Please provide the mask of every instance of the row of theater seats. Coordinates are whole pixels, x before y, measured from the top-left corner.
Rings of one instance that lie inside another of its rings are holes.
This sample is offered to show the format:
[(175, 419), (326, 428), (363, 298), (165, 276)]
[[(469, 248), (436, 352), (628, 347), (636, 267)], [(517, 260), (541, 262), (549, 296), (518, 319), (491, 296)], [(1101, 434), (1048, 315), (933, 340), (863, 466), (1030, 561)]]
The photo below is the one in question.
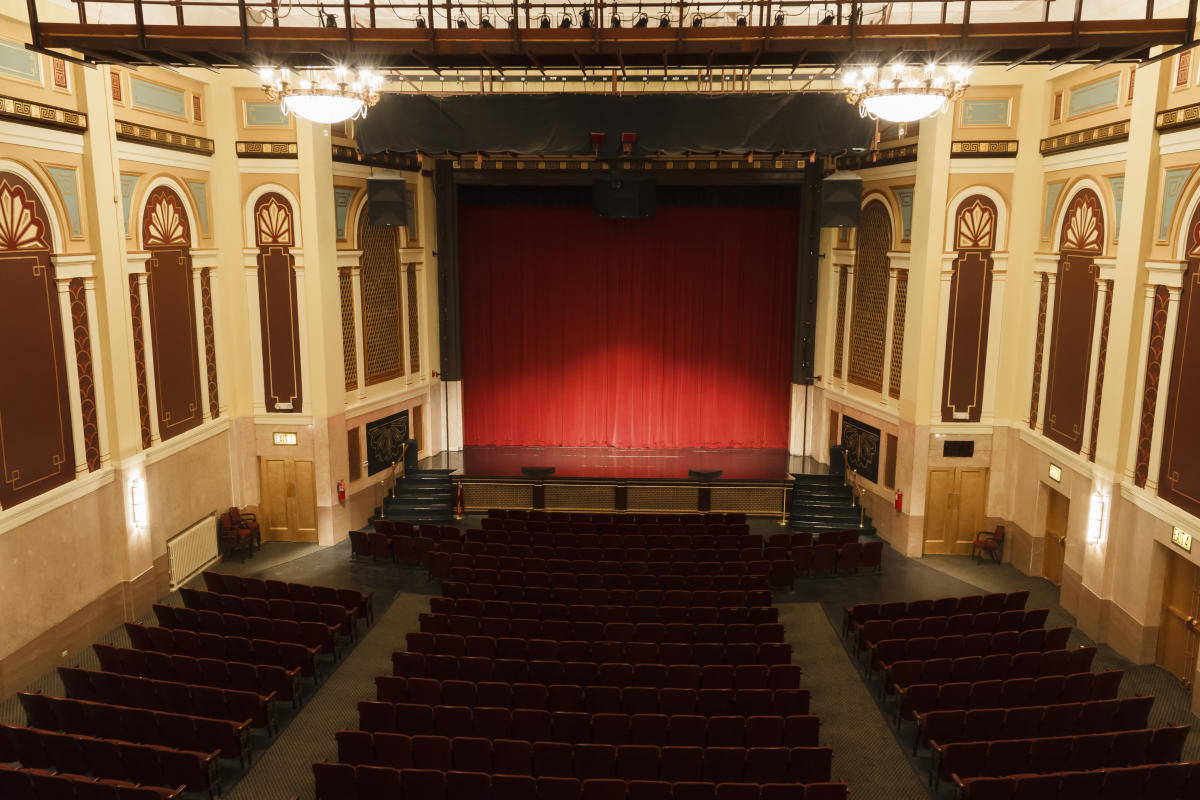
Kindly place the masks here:
[(409, 678), (433, 678), (443, 682), (457, 680), (474, 682), (495, 681), (510, 683), (573, 684), (577, 686), (641, 686), (686, 689), (794, 689), (800, 692), (800, 666), (789, 663), (771, 665), (757, 664), (718, 664), (700, 665), (688, 663), (671, 664), (653, 663), (531, 661), (520, 659), (502, 659), (432, 655), (397, 650), (392, 656), (394, 675)]
[(778, 609), (769, 605), (757, 606), (733, 605), (669, 605), (662, 602), (662, 593), (658, 592), (658, 601), (647, 603), (598, 604), (582, 603), (569, 604), (495, 600), (485, 601), (469, 598), (431, 597), (430, 604), (432, 613), (442, 615), (514, 619), (648, 623), (652, 622), (698, 624), (774, 623), (778, 621)]
[[(448, 581), (457, 584), (491, 584), (497, 587), (491, 596), (480, 599), (522, 599), (514, 596), (515, 592), (505, 592), (504, 587), (600, 589), (664, 589), (715, 590), (740, 589), (748, 591), (769, 589), (768, 574), (756, 572), (737, 573), (736, 569), (747, 567), (742, 561), (722, 566), (722, 572), (715, 574), (698, 573), (689, 575), (670, 572), (628, 574), (619, 570), (607, 573), (547, 572), (520, 572), (516, 570), (505, 570), (453, 568), (454, 576)], [(546, 593), (546, 600), (550, 602), (552, 594)], [(573, 565), (586, 562), (569, 562)]]
[[(761, 607), (770, 605), (770, 591), (765, 577), (756, 575), (738, 576), (682, 576), (674, 575), (650, 576), (553, 574), (548, 578), (561, 585), (499, 585), (493, 582), (487, 583), (442, 581), (442, 596), (456, 599), (467, 598), (490, 601), (572, 604), (654, 604), (659, 602), (650, 598), (661, 596), (663, 605), (688, 605), (719, 606), (732, 605)], [(656, 584), (647, 587), (639, 584)]]
[(298, 669), (302, 675), (320, 680), (319, 663), (316, 658), (322, 648), (317, 645), (241, 636), (233, 636), (125, 622), (124, 627), (135, 649), (201, 657), (221, 658), (227, 661), (279, 666), (287, 670)]
[(1024, 610), (1030, 591), (1022, 590), (1008, 593), (998, 593), (906, 601), (897, 601), (882, 603), (863, 603), (843, 606), (843, 636), (856, 632), (868, 621), (876, 619), (897, 620), (907, 618), (923, 618), (929, 616), (951, 616), (957, 614), (974, 614), (985, 611)]
[(1179, 762), (1183, 745), (1190, 731), (1190, 725), (1179, 726), (1066, 736), (946, 743), (932, 741), (935, 782), (983, 776), (998, 776), (1059, 771), (1064, 769), (1085, 771), (1109, 767), (1124, 767)]
[(354, 612), (339, 604), (272, 598), (267, 600), (259, 598), (244, 597), (182, 587), (179, 591), (185, 605), (183, 609), (171, 606), (164, 606), (175, 613), (193, 611), (197, 613), (230, 613), (244, 616), (288, 620), (300, 622), (323, 622), (341, 635), (355, 639), (356, 629)]
[(777, 566), (794, 575), (794, 566), (791, 560), (717, 561), (697, 561), (693, 559), (666, 562), (646, 561), (600, 561), (507, 557), (511, 560), (504, 569), (488, 565), (496, 563), (497, 558), (489, 556), (471, 556), (460, 553), (461, 559), (472, 563), (449, 567), (447, 574), (434, 576), (464, 582), (488, 582), (479, 576), (484, 573), (498, 575), (492, 582), (516, 585), (538, 585), (520, 577), (529, 573), (621, 575), (631, 576), (646, 575), (655, 576), (672, 574), (681, 576), (752, 575), (768, 576)]
[(564, 661), (591, 661), (603, 664), (613, 662), (679, 664), (789, 664), (792, 660), (792, 644), (779, 642), (749, 643), (742, 642), (722, 643), (641, 642), (556, 640), (535, 638), (497, 637), (478, 635), (435, 634), (417, 631), (406, 634), (408, 650), (415, 653), (525, 660), (533, 662)]
[(1003, 631), (994, 633), (954, 634), (903, 639), (884, 639), (870, 646), (870, 655), (867, 674), (869, 678), (877, 668), (886, 670), (889, 665), (906, 660), (955, 659), (966, 656), (984, 656), (1002, 653), (1040, 652), (1050, 650), (1065, 650), (1071, 629), (1067, 627), (1037, 628), (1021, 631)]
[(40, 729), (148, 744), (153, 744), (187, 751), (218, 752), (222, 758), (237, 759), (245, 766), (248, 762), (248, 721), (240, 722), (50, 696), (37, 693), (20, 693), (18, 697), (31, 727)]
[(109, 779), (100, 779), (66, 773), (55, 775), (41, 769), (14, 767), (0, 763), (0, 796), (7, 800), (107, 800), (173, 800), (180, 797), (184, 791), (182, 786), (171, 789), (151, 786), (141, 786), (132, 782)]
[(1003, 680), (1017, 678), (1036, 679), (1044, 677), (1086, 674), (1090, 669), (1095, 652), (1095, 647), (1081, 647), (1072, 651), (1058, 650), (1009, 654), (1003, 653), (984, 656), (967, 656), (954, 659), (941, 658), (922, 661), (915, 660), (894, 662), (885, 668), (880, 693), (885, 697), (896, 692), (899, 688), (917, 683), (971, 682), (986, 680)]
[(1059, 676), (1046, 676), (1039, 678), (1016, 678), (1004, 680), (986, 680), (974, 682), (928, 683), (917, 684), (899, 688), (900, 701), (897, 706), (896, 722), (917, 720), (921, 714), (935, 710), (978, 709), (1001, 708), (1036, 705), (1045, 705), (1115, 699), (1123, 673), (1120, 669), (1097, 673), (1086, 672)]
[(539, 520), (524, 520), (484, 518), (479, 526), (483, 530), (525, 531), (529, 533), (623, 535), (711, 535), (716, 536), (730, 534), (740, 535), (748, 532), (749, 526), (744, 522), (615, 522), (559, 522)]
[(889, 639), (907, 639), (917, 637), (936, 637), (946, 635), (966, 635), (974, 633), (993, 633), (1007, 631), (1020, 631), (1043, 628), (1048, 617), (1048, 608), (1026, 610), (984, 611), (973, 613), (962, 613), (949, 616), (927, 616), (922, 618), (880, 619), (867, 621), (858, 631), (857, 650), (860, 654), (874, 643)]
[[(540, 639), (624, 642), (681, 643), (754, 643), (781, 642), (784, 636), (782, 624), (772, 622), (753, 623), (744, 621), (716, 622), (646, 622), (583, 620), (481, 617), (424, 613), (419, 616), (420, 631), (436, 634), (448, 633), (466, 636), (512, 637), (526, 639)], [(743, 618), (749, 617), (749, 609), (743, 609)]]
[(275, 722), (271, 702), (276, 698), (273, 693), (262, 695), (255, 692), (151, 679), (115, 673), (62, 666), (57, 669), (70, 698), (199, 716), (205, 716), (233, 721), (249, 721), (252, 727), (274, 730)]
[(313, 765), (318, 799), (323, 800), (374, 800), (385, 797), (401, 800), (452, 800), (467, 798), (474, 800), (597, 800), (844, 800), (847, 794), (846, 785), (840, 782), (755, 784), (738, 782), (717, 783), (694, 781), (667, 782), (663, 781), (558, 777), (429, 770), (318, 762)]
[(303, 621), (246, 616), (232, 613), (208, 611), (203, 612), (158, 604), (154, 604), (153, 608), (160, 627), (176, 630), (184, 630), (197, 634), (206, 634), (278, 641), (305, 645), (319, 652), (333, 655), (335, 659), (340, 657), (337, 630), (323, 622)]
[(1039, 735), (1052, 737), (1147, 728), (1153, 696), (1141, 695), (1126, 698), (1046, 705), (929, 711), (919, 716), (914, 751), (921, 745), (928, 745), (931, 740), (944, 744), (969, 741), (1031, 738)]
[(373, 592), (360, 592), (356, 589), (338, 588), (281, 581), (207, 571), (201, 574), (208, 590), (221, 594), (268, 599), (284, 599), (296, 602), (314, 602), (320, 604), (340, 604), (347, 610), (353, 612), (357, 618), (366, 620), (368, 625), (373, 622)]
[(771, 707), (750, 709), (769, 713), (750, 716), (733, 715), (704, 716), (700, 714), (552, 712), (541, 709), (519, 709), (476, 707), (359, 701), (360, 730), (366, 731), (467, 738), (506, 739), (535, 742), (590, 743), (594, 744), (711, 747), (814, 747), (818, 745), (819, 717), (806, 714), (781, 715), (774, 713), (788, 709)]
[(629, 523), (640, 524), (705, 523), (741, 524), (746, 522), (746, 515), (742, 513), (705, 512), (676, 514), (672, 513), (647, 513), (573, 512), (490, 508), (485, 518), (496, 519), (512, 519), (545, 520), (555, 522)]
[(148, 678), (247, 691), (262, 695), (274, 694), (277, 700), (297, 703), (300, 696), (298, 680), (299, 668), (288, 670), (278, 666), (229, 661), (222, 659), (155, 652), (95, 643), (93, 647), (103, 671)]
[(1011, 776), (966, 778), (956, 782), (962, 800), (1056, 800), (1062, 798), (1115, 798), (1122, 800), (1193, 800), (1200, 795), (1200, 761), (1158, 764), (1095, 770), (1021, 774)]
[(25, 767), (79, 775), (89, 775), (95, 778), (125, 780), (153, 786), (185, 786), (187, 791), (208, 793), (212, 797), (221, 793), (218, 765), (218, 753), (181, 750), (150, 744), (145, 744), (17, 726), (0, 725), (0, 762), (19, 762)]

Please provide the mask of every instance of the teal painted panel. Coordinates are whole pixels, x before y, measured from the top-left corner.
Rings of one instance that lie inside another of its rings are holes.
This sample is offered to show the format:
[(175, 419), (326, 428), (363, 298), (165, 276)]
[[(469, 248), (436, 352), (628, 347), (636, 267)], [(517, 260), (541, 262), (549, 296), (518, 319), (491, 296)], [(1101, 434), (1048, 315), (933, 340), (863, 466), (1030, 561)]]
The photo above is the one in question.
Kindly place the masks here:
[(1164, 178), (1162, 202), (1158, 235), (1158, 241), (1165, 241), (1170, 231), (1170, 226), (1179, 199), (1186, 182), (1192, 171), (1191, 167), (1166, 171)]
[(288, 127), (290, 123), (288, 117), (281, 107), (279, 103), (266, 101), (247, 101), (245, 105), (246, 119), (246, 127)]
[(1046, 197), (1042, 233), (1043, 239), (1049, 236), (1057, 201), (1065, 185), (1065, 182), (1057, 182), (1046, 185)]
[(913, 195), (914, 189), (911, 187), (894, 190), (899, 202), (902, 225), (902, 240), (910, 240), (911, 236)]
[(82, 219), (80, 209), (80, 201), (77, 176), (74, 169), (51, 167), (46, 167), (62, 198), (67, 213), (70, 236), (75, 237), (82, 237)]
[(349, 188), (334, 188), (335, 202), (336, 235), (338, 240), (345, 240), (347, 237), (347, 220), (349, 207), (356, 190)]
[(1125, 177), (1121, 176), (1107, 178), (1114, 197), (1115, 220), (1114, 229), (1114, 240), (1119, 237), (1119, 232), (1123, 201), (1123, 190)]
[(965, 127), (1003, 126), (1009, 125), (1009, 117), (1011, 98), (1001, 99), (975, 99), (963, 101), (961, 125)]
[(135, 186), (139, 178), (139, 175), (122, 173), (120, 176), (120, 181), (122, 208), (125, 227), (127, 234), (129, 230), (131, 208), (131, 203)]
[(148, 82), (135, 76), (130, 76), (132, 104), (135, 108), (152, 111), (186, 119), (185, 93), (181, 90)]
[(206, 183), (188, 180), (186, 182), (193, 195), (196, 203), (200, 224), (201, 233), (205, 235), (209, 235), (209, 220), (207, 198), (207, 187)]
[(40, 56), (25, 49), (22, 45), (8, 41), (0, 40), (0, 73), (11, 76), (41, 83), (40, 66)]
[(1118, 73), (1107, 78), (1079, 88), (1070, 90), (1067, 116), (1071, 117), (1097, 110), (1117, 104), (1120, 86), (1120, 74)]

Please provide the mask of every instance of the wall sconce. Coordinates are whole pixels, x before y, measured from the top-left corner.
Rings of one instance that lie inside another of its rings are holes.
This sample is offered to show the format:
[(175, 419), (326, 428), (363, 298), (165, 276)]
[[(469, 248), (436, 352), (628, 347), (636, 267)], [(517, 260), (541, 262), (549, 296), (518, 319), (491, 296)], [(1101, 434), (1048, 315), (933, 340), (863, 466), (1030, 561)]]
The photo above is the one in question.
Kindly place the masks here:
[(1091, 496), (1089, 512), (1087, 540), (1089, 544), (1100, 544), (1106, 536), (1109, 497), (1099, 492), (1094, 492)]
[(130, 518), (132, 525), (137, 531), (142, 532), (146, 530), (148, 518), (147, 500), (143, 481), (139, 479), (132, 479), (129, 484), (129, 496)]

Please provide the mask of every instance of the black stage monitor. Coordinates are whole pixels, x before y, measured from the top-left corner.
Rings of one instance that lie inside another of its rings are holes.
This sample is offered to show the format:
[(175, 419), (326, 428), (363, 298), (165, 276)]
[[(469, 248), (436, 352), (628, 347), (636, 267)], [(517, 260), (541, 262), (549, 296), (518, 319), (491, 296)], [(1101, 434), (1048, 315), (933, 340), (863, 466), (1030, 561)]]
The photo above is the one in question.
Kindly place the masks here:
[(821, 227), (857, 227), (859, 223), (862, 198), (862, 180), (858, 175), (848, 172), (837, 172), (822, 180), (821, 219)]
[(521, 468), (522, 474), (528, 477), (539, 478), (545, 478), (555, 473), (555, 467), (545, 467), (523, 466)]
[(395, 227), (405, 226), (407, 222), (407, 201), (406, 184), (404, 180), (367, 178), (367, 199), (368, 223), (374, 226)]
[(656, 196), (654, 180), (645, 178), (631, 178), (618, 175), (593, 181), (592, 199), (594, 213), (602, 218), (625, 219), (645, 218), (652, 216), (656, 209)]
[(702, 481), (711, 481), (720, 478), (723, 473), (723, 470), (704, 471), (688, 469), (688, 473), (690, 478)]

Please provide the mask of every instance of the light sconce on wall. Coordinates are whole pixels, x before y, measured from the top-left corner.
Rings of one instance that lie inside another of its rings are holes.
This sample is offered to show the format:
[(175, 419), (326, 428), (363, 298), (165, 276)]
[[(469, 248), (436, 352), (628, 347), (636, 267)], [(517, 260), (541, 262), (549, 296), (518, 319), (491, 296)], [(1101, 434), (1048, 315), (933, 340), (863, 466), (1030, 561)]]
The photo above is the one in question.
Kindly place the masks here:
[(129, 500), (130, 522), (137, 532), (144, 532), (147, 527), (148, 517), (147, 500), (143, 481), (139, 479), (134, 479), (129, 482)]
[(1088, 521), (1088, 532), (1087, 539), (1089, 544), (1099, 544), (1104, 541), (1107, 531), (1109, 497), (1099, 492), (1093, 492), (1091, 496)]

